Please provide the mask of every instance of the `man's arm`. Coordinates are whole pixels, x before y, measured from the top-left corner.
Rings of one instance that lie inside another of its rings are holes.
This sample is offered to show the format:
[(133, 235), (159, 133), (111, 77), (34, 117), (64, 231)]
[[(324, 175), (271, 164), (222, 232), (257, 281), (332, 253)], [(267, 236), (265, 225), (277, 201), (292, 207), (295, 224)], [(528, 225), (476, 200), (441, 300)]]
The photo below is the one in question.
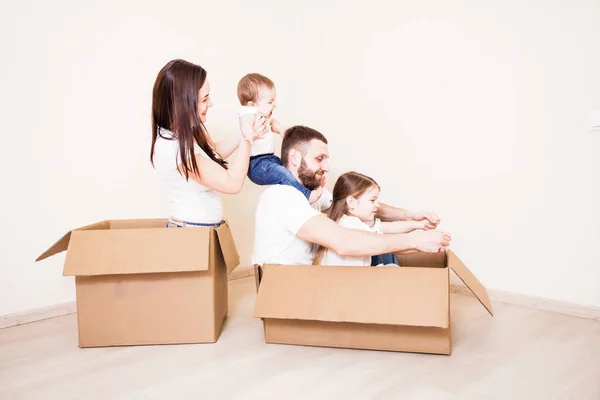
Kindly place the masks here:
[(401, 253), (405, 254), (419, 251), (433, 253), (444, 250), (449, 245), (450, 235), (439, 231), (416, 231), (404, 234), (380, 234), (357, 230), (343, 228), (323, 214), (319, 214), (306, 221), (301, 227), (296, 234), (298, 238), (327, 247), (339, 255), (355, 257), (389, 253)]
[(381, 203), (378, 208), (377, 213), (377, 217), (380, 218), (382, 222), (402, 221), (411, 220), (410, 215), (410, 211), (403, 209), (391, 206)]
[(418, 221), (429, 220), (424, 229), (434, 229), (440, 224), (440, 219), (434, 212), (414, 212), (384, 204), (380, 204), (378, 208), (377, 215), (383, 222), (404, 221)]

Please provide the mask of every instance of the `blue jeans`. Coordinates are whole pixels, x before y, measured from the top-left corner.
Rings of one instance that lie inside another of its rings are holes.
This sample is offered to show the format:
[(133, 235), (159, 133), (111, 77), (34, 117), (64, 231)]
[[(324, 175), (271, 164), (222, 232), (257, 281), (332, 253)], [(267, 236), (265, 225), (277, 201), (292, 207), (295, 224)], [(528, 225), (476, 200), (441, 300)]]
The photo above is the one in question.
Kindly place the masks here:
[(223, 222), (218, 223), (214, 224), (196, 223), (189, 222), (183, 221), (180, 222), (169, 219), (166, 224), (166, 228), (175, 228), (196, 227), (214, 227), (216, 228), (220, 226)]
[(249, 179), (254, 183), (258, 185), (272, 185), (279, 184), (292, 186), (300, 191), (308, 200), (310, 196), (311, 191), (298, 182), (294, 175), (286, 168), (282, 166), (281, 159), (273, 154), (267, 154), (250, 157), (248, 175)]
[(374, 266), (382, 264), (384, 265), (389, 264), (394, 264), (399, 265), (399, 263), (396, 256), (392, 253), (387, 253), (389, 254), (385, 254), (372, 256), (372, 259), (371, 266)]

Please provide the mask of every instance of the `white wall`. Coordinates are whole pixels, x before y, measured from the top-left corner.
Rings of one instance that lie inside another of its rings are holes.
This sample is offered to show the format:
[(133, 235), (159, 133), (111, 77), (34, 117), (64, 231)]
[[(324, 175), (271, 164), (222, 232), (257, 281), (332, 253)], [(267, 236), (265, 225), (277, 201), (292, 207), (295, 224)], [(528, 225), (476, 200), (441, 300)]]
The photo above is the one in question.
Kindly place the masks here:
[[(109, 218), (162, 217), (169, 211), (149, 162), (151, 89), (157, 72), (171, 58), (185, 58), (207, 68), (215, 106), (209, 114), (209, 130), (217, 137), (237, 134), (235, 84), (244, 73), (256, 71), (270, 76), (277, 83), (280, 118), (286, 122), (307, 124), (329, 137), (333, 168), (330, 185), (339, 173), (354, 169), (371, 175), (381, 183), (384, 201), (412, 209), (434, 210), (442, 216), (442, 227), (454, 235), (453, 247), (487, 287), (600, 307), (599, 197), (600, 167), (600, 133), (586, 131), (587, 112), (600, 106), (599, 1), (547, 2), (418, 2), (302, 2), (294, 6), (275, 1), (167, 2), (124, 1), (80, 2), (61, 0), (50, 3), (39, 1), (3, 3), (0, 7), (0, 107), (4, 131), (0, 158), (2, 178), (2, 258), (0, 262), (0, 315), (74, 300), (73, 279), (61, 276), (64, 254), (36, 264), (32, 261), (68, 229)], [(254, 205), (261, 190), (248, 181), (241, 196), (227, 196), (225, 202), (245, 265), (249, 263)]]

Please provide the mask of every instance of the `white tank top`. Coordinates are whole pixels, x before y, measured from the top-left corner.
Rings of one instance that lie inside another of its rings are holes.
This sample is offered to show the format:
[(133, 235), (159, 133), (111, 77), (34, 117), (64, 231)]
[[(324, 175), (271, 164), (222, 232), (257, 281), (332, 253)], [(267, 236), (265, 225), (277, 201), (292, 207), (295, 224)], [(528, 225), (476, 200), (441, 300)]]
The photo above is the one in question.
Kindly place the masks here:
[[(173, 135), (171, 131), (161, 128), (154, 147), (154, 165), (166, 188), (171, 210), (171, 216), (183, 221), (197, 223), (220, 223), (223, 218), (223, 210), (222, 201), (219, 194), (213, 190), (199, 183), (190, 177), (188, 181), (177, 169), (181, 162), (181, 157), (179, 153), (179, 141)], [(194, 148), (194, 154), (199, 154), (208, 158), (207, 154), (195, 143)]]

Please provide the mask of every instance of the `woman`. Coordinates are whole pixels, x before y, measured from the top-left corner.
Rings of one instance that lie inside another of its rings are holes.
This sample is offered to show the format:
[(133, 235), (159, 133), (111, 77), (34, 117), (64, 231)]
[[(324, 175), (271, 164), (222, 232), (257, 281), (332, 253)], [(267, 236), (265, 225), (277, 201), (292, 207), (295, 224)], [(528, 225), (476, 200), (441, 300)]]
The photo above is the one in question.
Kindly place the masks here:
[[(219, 193), (236, 194), (241, 190), (247, 174), (252, 141), (267, 131), (268, 121), (264, 118), (253, 115), (243, 116), (250, 120), (241, 125), (254, 127), (252, 132), (243, 130), (241, 137), (214, 142), (204, 125), (208, 110), (212, 105), (206, 71), (198, 65), (182, 60), (173, 60), (166, 64), (159, 73), (154, 84), (152, 108), (152, 143), (150, 159), (166, 186), (171, 207), (171, 213), (166, 227), (206, 226), (219, 226), (223, 218), (223, 207)], [(230, 166), (225, 160), (238, 148), (239, 154)]]

